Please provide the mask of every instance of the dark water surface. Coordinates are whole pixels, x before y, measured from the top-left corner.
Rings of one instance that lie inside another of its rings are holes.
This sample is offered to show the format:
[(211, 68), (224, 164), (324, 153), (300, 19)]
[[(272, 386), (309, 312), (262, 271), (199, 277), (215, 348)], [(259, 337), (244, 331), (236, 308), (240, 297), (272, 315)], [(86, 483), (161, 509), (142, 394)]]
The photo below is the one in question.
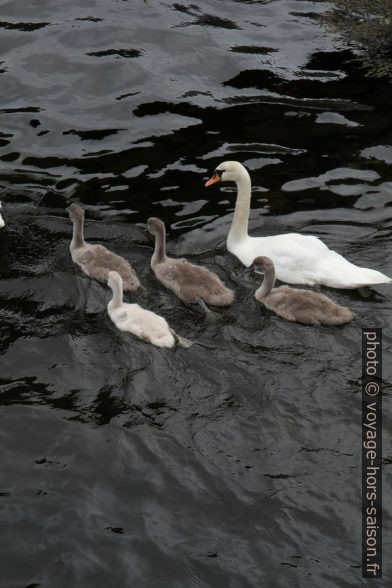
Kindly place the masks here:
[[(316, 328), (290, 324), (261, 309), (253, 299), (258, 276), (243, 275), (241, 265), (224, 247), (236, 195), (233, 186), (205, 189), (203, 183), (219, 161), (238, 158), (250, 169), (254, 185), (250, 229), (256, 235), (296, 231), (316, 235), (355, 263), (392, 274), (392, 90), (386, 82), (365, 78), (344, 43), (317, 24), (316, 16), (325, 10), (325, 2), (212, 0), (188, 2), (91, 0), (0, 1), (0, 195), (6, 227), (0, 234), (0, 427), (2, 457), (0, 497), (2, 539), (0, 588), (143, 588), (358, 587), (372, 584), (361, 579), (360, 462), (361, 406), (360, 381), (360, 327), (383, 327), (385, 394), (384, 411), (384, 579), (380, 585), (391, 586), (391, 411), (389, 403), (391, 372), (391, 288), (380, 285), (369, 300), (354, 292), (323, 290), (357, 313), (353, 323), (341, 328)], [(109, 289), (90, 280), (72, 264), (68, 250), (72, 228), (65, 209), (74, 200), (86, 207), (88, 240), (102, 243), (131, 259), (148, 292), (129, 297), (164, 315), (178, 332), (196, 342), (190, 350), (162, 351), (115, 330), (106, 313)], [(156, 284), (148, 265), (153, 246), (144, 225), (151, 213), (166, 220), (170, 251), (215, 269), (238, 292), (237, 302), (214, 323), (206, 323)]]

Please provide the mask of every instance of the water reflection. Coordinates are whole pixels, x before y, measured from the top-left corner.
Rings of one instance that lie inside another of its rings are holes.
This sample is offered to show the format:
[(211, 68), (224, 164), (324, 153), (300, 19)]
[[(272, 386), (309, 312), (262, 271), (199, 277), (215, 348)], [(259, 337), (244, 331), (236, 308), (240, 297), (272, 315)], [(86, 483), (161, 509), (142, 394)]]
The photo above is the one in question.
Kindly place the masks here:
[[(260, 279), (242, 273), (241, 264), (224, 249), (237, 193), (229, 185), (208, 193), (203, 181), (223, 159), (237, 159), (249, 166), (254, 187), (249, 228), (252, 235), (297, 232), (316, 235), (353, 262), (392, 274), (391, 189), (390, 87), (384, 81), (364, 78), (349, 49), (315, 19), (329, 7), (326, 3), (288, 0), (168, 4), (164, 1), (128, 2), (76, 0), (69, 4), (49, 0), (40, 6), (24, 1), (3, 3), (0, 27), (2, 100), (0, 107), (0, 196), (7, 225), (0, 233), (0, 410), (3, 455), (2, 522), (8, 541), (2, 555), (3, 580), (7, 585), (94, 586), (224, 586), (307, 586), (359, 586), (359, 484), (360, 402), (359, 327), (370, 325), (383, 327), (385, 358), (390, 350), (390, 289), (381, 286), (369, 300), (354, 292), (327, 292), (358, 315), (352, 324), (337, 330), (289, 324), (262, 310), (252, 296)], [(116, 331), (106, 314), (109, 291), (80, 273), (71, 262), (68, 250), (72, 230), (65, 208), (72, 201), (81, 202), (88, 212), (85, 237), (131, 259), (147, 291), (128, 298), (163, 315), (175, 329), (196, 342), (191, 349), (164, 353)], [(207, 324), (156, 283), (149, 266), (153, 245), (144, 227), (150, 215), (162, 217), (170, 232), (169, 253), (213, 268), (238, 295), (234, 307), (220, 310), (218, 322)], [(389, 382), (391, 366), (384, 360), (384, 381)], [(385, 581), (392, 579), (386, 562)]]

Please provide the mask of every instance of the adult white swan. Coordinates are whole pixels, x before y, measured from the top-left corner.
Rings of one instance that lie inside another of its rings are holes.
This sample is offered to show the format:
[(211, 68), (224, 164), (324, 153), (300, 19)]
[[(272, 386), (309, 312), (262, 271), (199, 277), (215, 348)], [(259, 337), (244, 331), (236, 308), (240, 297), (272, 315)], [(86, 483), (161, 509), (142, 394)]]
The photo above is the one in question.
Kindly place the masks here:
[(317, 237), (293, 233), (264, 237), (249, 237), (248, 232), (248, 222), (250, 209), (251, 189), (251, 180), (248, 172), (242, 164), (236, 161), (225, 161), (216, 168), (213, 177), (204, 184), (208, 186), (220, 181), (231, 181), (236, 183), (238, 191), (233, 220), (227, 239), (227, 247), (230, 252), (237, 256), (244, 265), (250, 266), (256, 257), (261, 255), (269, 257), (274, 263), (277, 279), (292, 284), (314, 285), (319, 284), (336, 288), (356, 288), (383, 283), (391, 283), (392, 279), (378, 271), (356, 266), (337, 253), (331, 250)]

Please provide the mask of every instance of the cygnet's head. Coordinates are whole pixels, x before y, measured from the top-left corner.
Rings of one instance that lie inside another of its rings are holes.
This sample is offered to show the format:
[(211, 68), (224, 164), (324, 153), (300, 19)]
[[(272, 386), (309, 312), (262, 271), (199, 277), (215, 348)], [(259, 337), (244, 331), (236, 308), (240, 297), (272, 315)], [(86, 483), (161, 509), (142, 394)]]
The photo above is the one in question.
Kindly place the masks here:
[(163, 221), (158, 218), (154, 217), (152, 217), (148, 219), (147, 224), (147, 228), (150, 233), (155, 236), (156, 235), (164, 231), (165, 227)]
[(267, 257), (263, 256), (258, 256), (253, 262), (251, 266), (251, 269), (257, 273), (259, 273), (264, 274), (269, 272), (274, 271), (274, 265), (271, 259)]
[(118, 272), (114, 271), (110, 271), (108, 274), (108, 286), (112, 289), (116, 288), (117, 286), (122, 285), (122, 279)]
[(2, 207), (1, 200), (0, 203), (0, 229), (4, 227), (5, 225), (5, 223), (1, 215), (1, 211)]
[(209, 186), (220, 181), (229, 181), (237, 183), (241, 181), (241, 179), (249, 179), (249, 175), (246, 169), (240, 162), (236, 161), (225, 161), (217, 166), (212, 177), (205, 183), (205, 186)]
[(80, 220), (84, 218), (84, 212), (83, 208), (79, 205), (75, 203), (73, 203), (68, 207), (69, 216), (72, 222), (73, 221)]

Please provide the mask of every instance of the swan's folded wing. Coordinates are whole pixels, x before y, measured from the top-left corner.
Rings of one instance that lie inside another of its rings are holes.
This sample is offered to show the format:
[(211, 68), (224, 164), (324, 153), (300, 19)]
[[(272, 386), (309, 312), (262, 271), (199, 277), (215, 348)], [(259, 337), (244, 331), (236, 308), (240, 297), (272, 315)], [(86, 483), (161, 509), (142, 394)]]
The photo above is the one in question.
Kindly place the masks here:
[(123, 311), (117, 314), (116, 319), (119, 321), (123, 321), (127, 318), (128, 314), (126, 310), (123, 310)]
[(184, 276), (184, 272), (186, 272), (186, 267), (182, 265), (181, 269), (175, 264), (162, 264), (157, 267), (157, 272), (160, 278), (165, 281), (170, 282), (182, 282)]
[(83, 253), (78, 255), (76, 251), (75, 255), (78, 263), (82, 265), (86, 265), (90, 264), (93, 260), (94, 259), (94, 255), (92, 251), (88, 250)]
[(317, 237), (309, 235), (304, 235), (293, 233), (282, 235), (263, 238), (259, 242), (263, 249), (263, 254), (271, 258), (274, 263), (277, 279), (289, 283), (312, 285), (319, 282), (320, 275), (322, 271), (322, 265), (325, 259), (330, 257), (331, 254), (338, 256), (338, 254), (330, 251), (326, 245)]

